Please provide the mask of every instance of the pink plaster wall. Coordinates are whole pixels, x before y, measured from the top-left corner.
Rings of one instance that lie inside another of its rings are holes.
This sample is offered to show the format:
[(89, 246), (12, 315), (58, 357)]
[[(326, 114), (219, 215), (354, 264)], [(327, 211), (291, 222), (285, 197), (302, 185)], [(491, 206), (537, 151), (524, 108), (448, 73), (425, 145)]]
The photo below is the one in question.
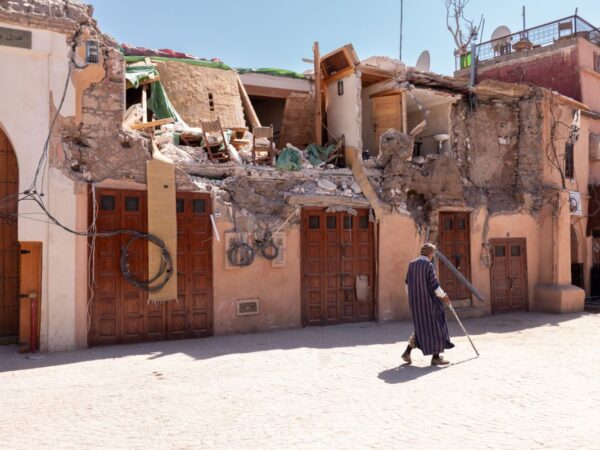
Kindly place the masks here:
[[(221, 241), (213, 240), (213, 249), (214, 335), (242, 333), (282, 328), (297, 327), (301, 325), (301, 275), (300, 234), (299, 227), (292, 228), (287, 233), (286, 239), (287, 265), (281, 268), (272, 268), (271, 262), (259, 257), (249, 267), (229, 269), (225, 269), (225, 241), (223, 235), (224, 231), (233, 229), (233, 225), (219, 220), (218, 225)], [(236, 305), (237, 299), (259, 298), (260, 304), (260, 314), (245, 316), (237, 316)]]

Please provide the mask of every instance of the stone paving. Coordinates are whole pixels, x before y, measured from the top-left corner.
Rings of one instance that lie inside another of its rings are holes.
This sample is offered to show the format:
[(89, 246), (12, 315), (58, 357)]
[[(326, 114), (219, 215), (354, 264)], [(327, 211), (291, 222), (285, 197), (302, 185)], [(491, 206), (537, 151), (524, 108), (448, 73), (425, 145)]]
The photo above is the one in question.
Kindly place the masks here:
[(411, 323), (357, 324), (202, 339), (95, 348), (28, 358), (15, 352), (15, 347), (0, 347), (0, 449), (65, 448), (324, 448), (428, 448), (587, 448), (600, 448), (600, 314), (559, 315), (525, 314), (497, 315), (464, 321), (482, 355), (478, 359), (455, 323), (449, 325), (457, 347), (445, 354), (454, 364), (445, 368), (430, 368), (428, 359), (415, 350), (413, 366), (401, 365), (400, 355), (411, 330)]

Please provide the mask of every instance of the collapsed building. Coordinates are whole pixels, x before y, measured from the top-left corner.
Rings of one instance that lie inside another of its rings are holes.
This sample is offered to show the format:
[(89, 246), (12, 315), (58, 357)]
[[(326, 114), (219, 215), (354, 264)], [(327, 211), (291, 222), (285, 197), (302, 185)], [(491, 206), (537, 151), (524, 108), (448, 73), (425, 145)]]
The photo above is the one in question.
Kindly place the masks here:
[(4, 209), (2, 335), (21, 334), (23, 340), (51, 351), (94, 345), (204, 336), (308, 325), (411, 318), (402, 281), (407, 265), (424, 241), (434, 242), (486, 299), (479, 303), (445, 266), (439, 266), (440, 280), (462, 316), (529, 310), (557, 312), (581, 311), (591, 287), (592, 243), (588, 237), (589, 185), (594, 183), (598, 119), (594, 103), (547, 87), (487, 79), (480, 82), (422, 72), (384, 56), (360, 60), (350, 44), (321, 56), (315, 44), (314, 72), (305, 76), (275, 69), (233, 70), (221, 62), (164, 50), (153, 52), (122, 45), (100, 32), (89, 7), (65, 0), (23, 0), (0, 5), (0, 28), (10, 41), (0, 39), (0, 55), (12, 68), (0, 74), (7, 95), (0, 105)]

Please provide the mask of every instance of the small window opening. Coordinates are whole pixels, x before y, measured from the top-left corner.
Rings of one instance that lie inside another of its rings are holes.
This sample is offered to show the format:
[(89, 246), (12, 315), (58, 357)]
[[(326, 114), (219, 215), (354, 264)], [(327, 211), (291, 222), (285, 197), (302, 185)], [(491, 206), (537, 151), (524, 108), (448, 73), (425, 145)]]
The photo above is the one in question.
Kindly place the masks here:
[(134, 212), (139, 211), (139, 199), (138, 197), (134, 197), (126, 196), (125, 199), (125, 210), (129, 212)]
[(214, 106), (214, 101), (213, 94), (211, 93), (208, 94), (209, 103), (209, 107), (210, 111), (215, 111)]
[(98, 41), (88, 40), (86, 43), (86, 63), (91, 64), (97, 64), (99, 61), (99, 45)]
[(185, 212), (184, 201), (184, 199), (182, 198), (176, 198), (176, 211), (177, 213), (181, 213)]
[(341, 96), (344, 94), (344, 84), (343, 80), (338, 80), (337, 85), (337, 87), (338, 95)]
[(574, 178), (574, 156), (573, 152), (574, 148), (574, 144), (572, 142), (568, 142), (565, 147), (565, 178)]
[(600, 53), (594, 53), (594, 69), (596, 72), (600, 72)]

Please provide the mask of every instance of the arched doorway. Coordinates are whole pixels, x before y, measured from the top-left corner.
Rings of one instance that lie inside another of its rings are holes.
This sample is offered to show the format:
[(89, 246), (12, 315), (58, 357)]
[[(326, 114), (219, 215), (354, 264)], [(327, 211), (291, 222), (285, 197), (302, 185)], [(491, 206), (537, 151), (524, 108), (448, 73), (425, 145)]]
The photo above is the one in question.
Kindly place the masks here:
[(8, 138), (0, 128), (0, 338), (18, 335), (19, 317), (18, 282), (19, 278), (19, 250), (17, 234), (17, 205), (18, 183), (18, 166), (16, 156)]
[(584, 289), (584, 264), (580, 262), (579, 257), (579, 239), (575, 229), (571, 224), (570, 231), (571, 259), (571, 284), (579, 287)]

